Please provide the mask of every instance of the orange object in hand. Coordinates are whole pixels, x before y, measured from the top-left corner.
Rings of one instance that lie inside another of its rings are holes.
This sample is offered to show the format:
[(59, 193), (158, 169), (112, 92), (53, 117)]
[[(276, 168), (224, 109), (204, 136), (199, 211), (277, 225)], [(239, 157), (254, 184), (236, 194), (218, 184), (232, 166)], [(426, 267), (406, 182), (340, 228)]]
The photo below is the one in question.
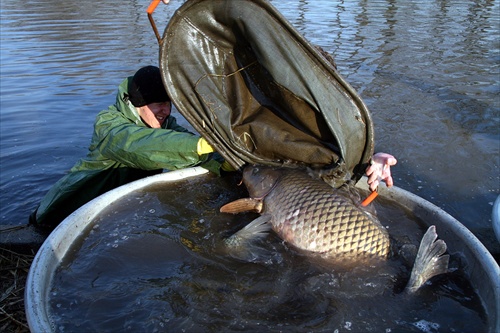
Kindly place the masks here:
[(366, 207), (368, 205), (377, 197), (378, 193), (377, 191), (373, 191), (361, 204), (361, 206)]

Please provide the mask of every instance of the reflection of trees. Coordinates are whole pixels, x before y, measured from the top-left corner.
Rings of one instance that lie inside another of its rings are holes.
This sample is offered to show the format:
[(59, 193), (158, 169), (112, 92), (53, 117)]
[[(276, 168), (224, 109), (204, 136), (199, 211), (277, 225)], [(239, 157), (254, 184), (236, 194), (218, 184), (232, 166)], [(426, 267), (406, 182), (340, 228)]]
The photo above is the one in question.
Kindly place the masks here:
[[(7, 1), (2, 3), (2, 73), (12, 72), (18, 78), (24, 75), (31, 77), (30, 88), (44, 89), (48, 86), (52, 87), (57, 86), (66, 88), (52, 90), (48, 95), (76, 95), (83, 84), (87, 84), (92, 80), (91, 90), (95, 88), (95, 95), (108, 95), (113, 92), (122, 79), (144, 64), (158, 64), (158, 46), (145, 12), (148, 3), (138, 1), (124, 2), (117, 5), (107, 1), (67, 1), (45, 0), (32, 5), (16, 1)], [(173, 7), (164, 6), (158, 15), (160, 19), (173, 11)], [(103, 91), (102, 86), (109, 83), (113, 86), (112, 91)], [(37, 78), (43, 81), (37, 83)], [(96, 83), (103, 80), (108, 82)]]
[(110, 49), (110, 44), (118, 45), (124, 49), (131, 47), (140, 48), (146, 44), (151, 45), (154, 40), (151, 35), (144, 4), (139, 5), (137, 1), (121, 3), (117, 6), (105, 1), (66, 1), (46, 0), (42, 2), (37, 2), (36, 6), (27, 6), (24, 2), (12, 1), (4, 5), (4, 10), (8, 11), (8, 22), (1, 24), (19, 33), (18, 39), (33, 40), (44, 43), (43, 45), (49, 48), (58, 47), (62, 49), (70, 47), (76, 44), (83, 44), (90, 49), (98, 47)]
[[(358, 38), (363, 40), (362, 47), (370, 51), (355, 50), (357, 59), (366, 54), (366, 62), (361, 64), (362, 73), (357, 73), (363, 87), (363, 97), (373, 112), (378, 147), (387, 147), (406, 162), (397, 168), (403, 177), (399, 184), (442, 207), (474, 231), (486, 245), (490, 245), (494, 241), (477, 234), (482, 230), (492, 229), (488, 223), (492, 209), (488, 203), (494, 200), (498, 192), (497, 185), (489, 181), (498, 170), (498, 121), (494, 121), (498, 104), (495, 100), (498, 89), (491, 89), (498, 85), (498, 64), (494, 61), (498, 50), (497, 33), (498, 4), (493, 1), (478, 0), (458, 5), (454, 2), (445, 0), (434, 2), (385, 1), (386, 6), (381, 6), (381, 2), (359, 1)], [(467, 170), (453, 170), (454, 179), (450, 179), (451, 166), (462, 165), (467, 160)], [(370, 39), (380, 40), (378, 48), (370, 48)], [(463, 183), (455, 181), (464, 178)]]
[[(498, 109), (498, 21), (498, 0), (476, 0), (458, 4), (449, 0), (427, 1), (379, 0), (336, 1), (305, 1), (283, 13), (292, 23), (299, 22), (305, 25), (301, 31), (307, 32), (306, 38), (333, 53), (340, 71), (361, 95), (372, 112), (376, 129), (377, 149), (387, 149), (394, 153), (403, 161), (394, 171), (400, 176), (399, 185), (442, 207), (475, 232), (492, 229), (489, 225), (491, 207), (488, 203), (495, 200), (499, 188), (490, 181), (493, 174), (498, 173), (498, 122), (496, 114)], [(467, 160), (467, 170), (454, 170), (454, 179), (449, 178), (452, 166), (462, 165)], [(481, 236), (483, 242), (489, 245), (491, 241)], [(280, 3), (275, 0), (275, 5), (280, 8)], [(463, 179), (458, 185), (456, 178)]]

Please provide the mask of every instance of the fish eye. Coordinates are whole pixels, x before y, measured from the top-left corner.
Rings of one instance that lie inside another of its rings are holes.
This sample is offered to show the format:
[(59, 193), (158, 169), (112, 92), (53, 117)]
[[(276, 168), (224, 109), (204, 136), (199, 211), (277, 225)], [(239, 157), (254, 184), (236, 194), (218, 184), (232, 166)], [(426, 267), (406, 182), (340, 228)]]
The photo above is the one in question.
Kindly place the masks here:
[(254, 168), (252, 171), (252, 175), (256, 175), (259, 171), (259, 168)]

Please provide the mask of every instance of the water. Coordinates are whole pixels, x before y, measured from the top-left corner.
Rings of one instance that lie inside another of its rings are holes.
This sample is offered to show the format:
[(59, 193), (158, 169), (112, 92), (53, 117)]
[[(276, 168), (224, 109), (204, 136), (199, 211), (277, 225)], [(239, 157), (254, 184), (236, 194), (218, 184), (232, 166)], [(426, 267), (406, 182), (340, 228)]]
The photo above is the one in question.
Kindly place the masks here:
[[(399, 164), (394, 170), (396, 184), (440, 206), (467, 226), (491, 249), (497, 252), (499, 247), (491, 233), (491, 207), (499, 192), (500, 134), (499, 129), (499, 1), (327, 1), (320, 1), (273, 1), (274, 5), (311, 41), (334, 54), (340, 71), (359, 92), (373, 114), (376, 131), (376, 150), (391, 152), (399, 158)], [(84, 156), (90, 140), (94, 116), (113, 102), (117, 85), (142, 65), (158, 63), (158, 50), (155, 37), (145, 14), (147, 1), (128, 1), (116, 6), (109, 2), (61, 2), (52, 0), (38, 1), (36, 8), (13, 0), (4, 0), (1, 7), (1, 184), (1, 224), (26, 224), (27, 217), (53, 183), (68, 171), (79, 157)], [(155, 16), (160, 32), (181, 1), (173, 0), (171, 4), (157, 8)]]
[[(260, 254), (249, 263), (236, 259), (221, 245), (224, 239), (253, 219), (255, 214), (223, 214), (218, 212), (219, 206), (245, 195), (244, 189), (237, 187), (238, 177), (223, 179), (210, 175), (168, 184), (158, 184), (124, 197), (106, 208), (73, 245), (55, 274), (50, 291), (49, 308), (50, 317), (59, 332), (104, 332), (109, 331), (132, 332), (310, 332), (480, 332), (486, 330), (484, 312), (478, 297), (460, 273), (464, 269), (453, 259), (451, 266), (459, 270), (432, 280), (432, 285), (424, 287), (418, 295), (406, 296), (399, 293), (406, 283), (413, 260), (406, 263), (398, 256), (387, 262), (344, 268), (322, 264), (290, 248), (273, 234), (261, 243)], [(393, 202), (379, 200), (376, 205), (379, 216), (393, 237), (396, 250), (404, 244), (418, 246), (424, 230), (422, 221)]]
[[(396, 184), (440, 206), (474, 232), (493, 253), (500, 253), (499, 246), (491, 231), (491, 208), (499, 192), (500, 135), (499, 130), (499, 49), (500, 1), (382, 1), (282, 1), (272, 2), (306, 38), (334, 54), (341, 74), (357, 89), (372, 112), (376, 131), (376, 150), (392, 152), (400, 161), (394, 169)], [(91, 136), (95, 114), (113, 103), (117, 86), (125, 76), (132, 75), (140, 66), (158, 63), (158, 46), (145, 12), (149, 1), (126, 1), (117, 6), (110, 2), (63, 2), (52, 0), (38, 1), (36, 6), (28, 6), (19, 1), (3, 0), (1, 8), (0, 153), (0, 224), (27, 224), (27, 218), (53, 183), (66, 173), (79, 158), (85, 155)], [(161, 32), (169, 17), (183, 1), (173, 0), (169, 6), (160, 5), (154, 15)]]

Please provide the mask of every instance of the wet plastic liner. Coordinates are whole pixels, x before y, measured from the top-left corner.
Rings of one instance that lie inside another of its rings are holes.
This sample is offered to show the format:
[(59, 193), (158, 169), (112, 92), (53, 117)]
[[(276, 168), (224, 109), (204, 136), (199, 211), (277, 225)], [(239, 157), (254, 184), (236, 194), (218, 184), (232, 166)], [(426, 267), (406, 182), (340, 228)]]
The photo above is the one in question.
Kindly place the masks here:
[(341, 77), (328, 54), (310, 43), (268, 2), (263, 0), (213, 1), (191, 0), (182, 5), (175, 13), (169, 22), (160, 45), (160, 67), (167, 91), (179, 111), (203, 137), (237, 169), (248, 163), (278, 166), (306, 166), (330, 170), (340, 180), (359, 179), (373, 153), (373, 126), (369, 111), (355, 90)]

